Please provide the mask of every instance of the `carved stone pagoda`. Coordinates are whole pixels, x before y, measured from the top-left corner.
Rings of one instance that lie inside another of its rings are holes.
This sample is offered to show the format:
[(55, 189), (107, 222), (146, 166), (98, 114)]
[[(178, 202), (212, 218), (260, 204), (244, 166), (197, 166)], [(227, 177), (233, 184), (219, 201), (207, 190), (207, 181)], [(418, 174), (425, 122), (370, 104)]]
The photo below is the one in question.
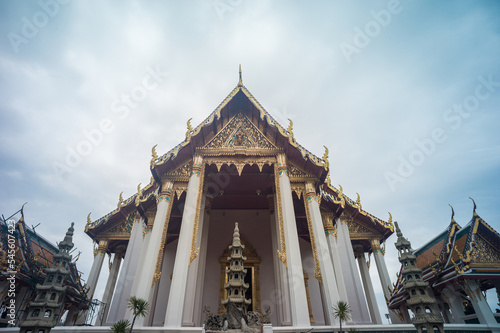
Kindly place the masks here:
[(399, 253), (398, 258), (402, 265), (401, 275), (404, 282), (403, 287), (411, 297), (406, 302), (408, 306), (414, 314), (412, 321), (413, 325), (417, 328), (418, 333), (439, 331), (440, 333), (444, 333), (443, 324), (443, 320), (437, 307), (435, 298), (428, 291), (429, 284), (422, 279), (422, 270), (416, 264), (416, 258), (411, 249), (411, 244), (403, 235), (396, 221), (395, 224), (398, 238), (395, 245)]
[(229, 247), (232, 256), (228, 257), (229, 263), (229, 267), (226, 271), (228, 275), (228, 281), (224, 287), (227, 292), (227, 299), (223, 300), (222, 304), (227, 307), (229, 303), (233, 303), (238, 309), (244, 313), (246, 313), (248, 304), (251, 304), (251, 300), (247, 300), (245, 297), (246, 290), (250, 287), (244, 281), (247, 271), (244, 267), (244, 262), (247, 258), (243, 256), (243, 250), (245, 246), (241, 244), (240, 235), (237, 222), (235, 225), (233, 236), (233, 242)]
[(66, 234), (64, 240), (58, 244), (59, 251), (53, 257), (53, 266), (45, 269), (46, 276), (43, 284), (36, 284), (36, 296), (35, 300), (30, 302), (27, 311), (27, 317), (20, 325), (20, 333), (48, 333), (57, 323), (64, 305), (64, 301), (65, 293), (67, 288), (64, 284), (70, 274), (69, 265), (73, 256), (68, 253), (74, 246), (72, 239), (74, 228), (74, 223), (72, 223)]

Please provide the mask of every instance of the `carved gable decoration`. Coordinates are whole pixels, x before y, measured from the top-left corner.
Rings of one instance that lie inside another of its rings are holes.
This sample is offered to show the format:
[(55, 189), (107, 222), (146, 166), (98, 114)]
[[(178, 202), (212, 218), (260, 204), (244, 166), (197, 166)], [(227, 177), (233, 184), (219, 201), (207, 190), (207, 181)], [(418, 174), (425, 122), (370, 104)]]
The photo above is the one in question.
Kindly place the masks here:
[(355, 221), (355, 218), (351, 215), (344, 212), (342, 218), (343, 222), (347, 225), (350, 235), (351, 239), (358, 239), (368, 237), (378, 236), (380, 234), (379, 233), (371, 229), (366, 226)]
[(183, 165), (172, 171), (167, 173), (167, 175), (172, 176), (176, 176), (181, 177), (185, 176), (189, 177), (191, 169), (192, 163), (192, 161), (189, 161)]
[(348, 223), (348, 228), (351, 235), (371, 234), (375, 233), (370, 229), (356, 222), (352, 221)]
[(306, 179), (315, 179), (316, 177), (303, 171), (302, 169), (291, 163), (288, 163), (289, 176), (290, 176), (291, 181), (302, 181)]
[(209, 142), (203, 148), (215, 149), (222, 148), (257, 148), (274, 149), (276, 148), (257, 128), (243, 113), (239, 113)]
[(116, 237), (119, 238), (123, 238), (119, 236), (126, 236), (131, 234), (132, 226), (133, 228), (134, 218), (136, 213), (134, 212), (128, 215), (127, 219), (120, 223), (105, 231), (100, 235), (103, 236), (108, 236), (112, 238)]
[(296, 166), (290, 163), (289, 165), (289, 169), (290, 177), (306, 177), (307, 175), (307, 174)]
[(475, 248), (471, 254), (471, 258), (472, 262), (479, 263), (496, 263), (496, 264), (500, 263), (500, 251), (480, 236), (475, 239)]

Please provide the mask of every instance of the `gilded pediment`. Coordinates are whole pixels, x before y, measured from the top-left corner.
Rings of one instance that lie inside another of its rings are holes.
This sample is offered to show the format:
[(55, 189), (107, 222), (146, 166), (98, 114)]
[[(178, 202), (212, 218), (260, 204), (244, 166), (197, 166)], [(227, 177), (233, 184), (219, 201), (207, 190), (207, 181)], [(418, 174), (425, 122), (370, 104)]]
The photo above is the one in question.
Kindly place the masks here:
[(235, 148), (258, 149), (277, 149), (243, 113), (239, 113), (233, 117), (229, 123), (206, 144), (203, 148), (208, 149)]
[(192, 166), (192, 161), (188, 161), (188, 162), (170, 172), (167, 172), (167, 175), (170, 176), (176, 176), (180, 177), (185, 176), (189, 176)]
[(471, 255), (471, 261), (475, 263), (496, 263), (496, 264), (500, 263), (500, 251), (487, 241), (481, 237), (476, 237), (475, 242), (475, 247)]
[(108, 239), (126, 239), (130, 236), (132, 229), (136, 212), (134, 212), (129, 214), (127, 218), (109, 229), (104, 231), (100, 235), (100, 237)]
[(375, 233), (370, 229), (356, 222), (352, 221), (348, 224), (348, 228), (351, 235), (362, 235)]
[(307, 173), (300, 168), (295, 165), (291, 163), (288, 164), (289, 175), (292, 182), (295, 181), (302, 181), (305, 179), (317, 178), (315, 176)]
[(352, 239), (363, 239), (367, 237), (374, 237), (379, 235), (379, 232), (376, 231), (357, 221), (354, 217), (349, 214), (344, 213), (342, 218), (343, 222), (347, 224), (351, 240)]

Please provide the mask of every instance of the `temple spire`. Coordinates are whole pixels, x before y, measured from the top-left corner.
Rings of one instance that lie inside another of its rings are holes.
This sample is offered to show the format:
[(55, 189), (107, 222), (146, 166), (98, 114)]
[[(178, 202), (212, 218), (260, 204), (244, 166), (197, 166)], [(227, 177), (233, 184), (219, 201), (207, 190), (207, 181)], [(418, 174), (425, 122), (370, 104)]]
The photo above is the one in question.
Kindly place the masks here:
[(243, 86), (242, 79), (242, 77), (241, 64), (239, 66), (239, 79), (238, 86)]

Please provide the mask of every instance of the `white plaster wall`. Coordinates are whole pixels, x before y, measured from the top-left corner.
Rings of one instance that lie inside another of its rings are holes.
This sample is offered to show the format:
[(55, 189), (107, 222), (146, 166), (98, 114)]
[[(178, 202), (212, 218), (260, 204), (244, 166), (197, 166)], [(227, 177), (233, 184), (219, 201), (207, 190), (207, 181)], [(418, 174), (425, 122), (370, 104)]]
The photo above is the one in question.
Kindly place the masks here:
[(308, 283), (312, 309), (313, 315), (315, 321), (314, 325), (325, 325), (324, 315), (319, 283), (315, 277), (314, 272), (315, 268), (314, 261), (311, 244), (299, 237), (299, 243), (301, 254), (303, 268), (305, 272), (309, 275)]
[(269, 210), (212, 210), (210, 214), (210, 227), (208, 237), (208, 243), (203, 300), (203, 306), (209, 306), (212, 313), (217, 313), (220, 282), (220, 267), (219, 258), (227, 247), (232, 241), (232, 236), (234, 228), (234, 223), (238, 222), (240, 233), (254, 248), (261, 259), (260, 270), (261, 302), (262, 310), (266, 304), (271, 306), (271, 319), (273, 325), (277, 325), (276, 309), (276, 301), (273, 296), (276, 295), (274, 281), (274, 267), (272, 258), (271, 229)]

